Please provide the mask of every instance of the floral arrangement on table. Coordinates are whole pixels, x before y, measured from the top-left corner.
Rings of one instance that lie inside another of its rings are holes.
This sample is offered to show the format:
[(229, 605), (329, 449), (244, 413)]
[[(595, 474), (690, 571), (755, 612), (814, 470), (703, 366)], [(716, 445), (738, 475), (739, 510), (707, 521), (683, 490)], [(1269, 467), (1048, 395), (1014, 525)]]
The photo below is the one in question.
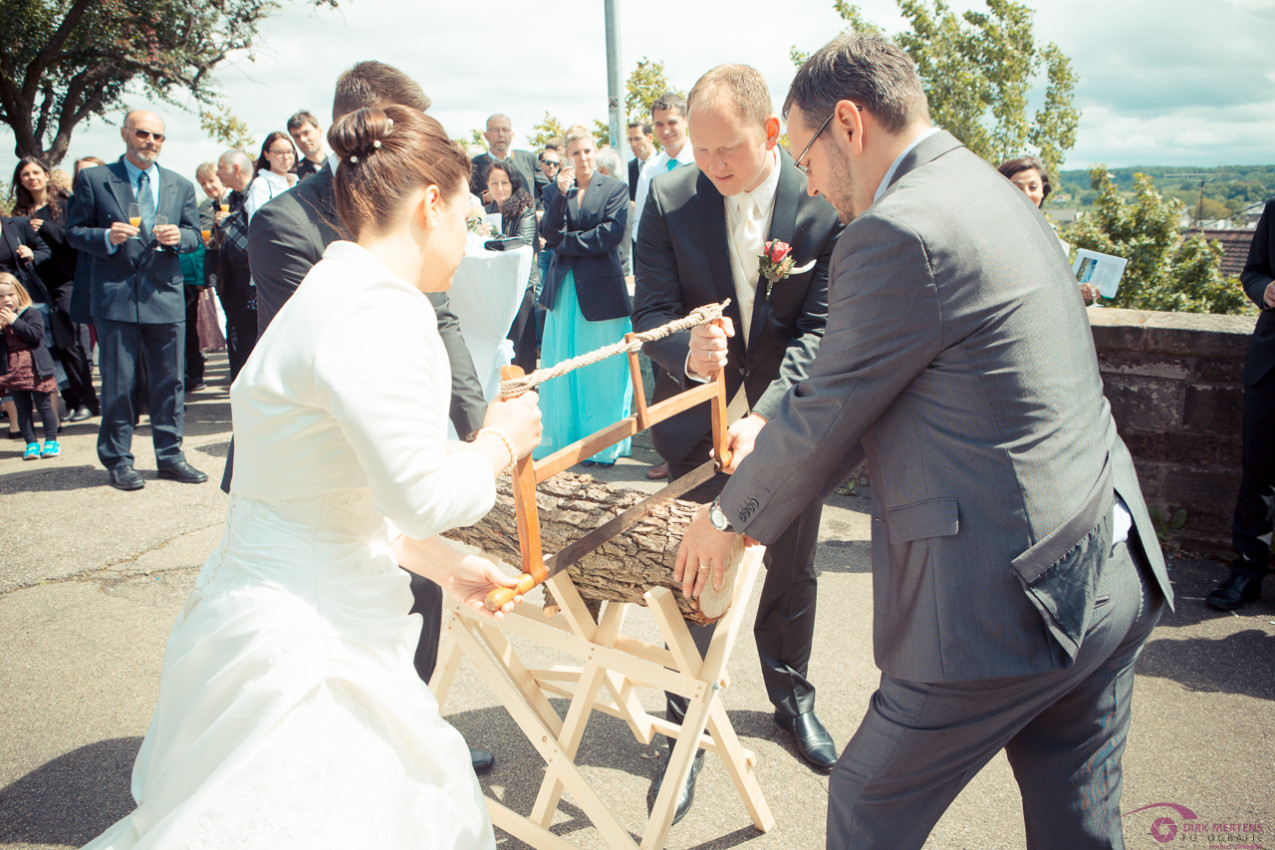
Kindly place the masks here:
[(471, 205), (467, 217), (466, 222), (467, 230), (471, 233), (484, 237), (490, 236), (492, 231), (490, 224), (485, 217), (486, 213), (481, 204), (475, 201), (471, 201)]

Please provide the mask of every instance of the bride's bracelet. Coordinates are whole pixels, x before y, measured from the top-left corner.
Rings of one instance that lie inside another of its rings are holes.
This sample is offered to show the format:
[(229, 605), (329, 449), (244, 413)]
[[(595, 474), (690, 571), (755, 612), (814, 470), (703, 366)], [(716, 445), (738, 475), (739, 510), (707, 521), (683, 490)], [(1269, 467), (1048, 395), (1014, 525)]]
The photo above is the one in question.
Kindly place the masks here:
[(501, 471), (500, 475), (511, 472), (517, 463), (518, 458), (514, 444), (511, 438), (501, 430), (493, 428), (484, 427), (479, 429), (476, 436), (480, 436), (484, 433), (489, 433), (501, 440), (510, 455), (510, 463)]

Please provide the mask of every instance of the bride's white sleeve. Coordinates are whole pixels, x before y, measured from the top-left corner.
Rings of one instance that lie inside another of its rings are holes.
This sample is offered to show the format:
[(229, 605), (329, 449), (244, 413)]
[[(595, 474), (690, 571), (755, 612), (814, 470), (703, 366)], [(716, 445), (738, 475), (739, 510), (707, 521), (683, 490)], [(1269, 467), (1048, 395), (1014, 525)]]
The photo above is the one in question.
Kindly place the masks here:
[(418, 293), (392, 289), (378, 291), (351, 308), (339, 327), (326, 330), (315, 351), (315, 387), (359, 460), (379, 510), (400, 530), (422, 540), (454, 527), (472, 524), (482, 518), (495, 504), (495, 484), (489, 464), (476, 452), (447, 452), (446, 442), (451, 380), (447, 356), (437, 333), (437, 319), (426, 299)]

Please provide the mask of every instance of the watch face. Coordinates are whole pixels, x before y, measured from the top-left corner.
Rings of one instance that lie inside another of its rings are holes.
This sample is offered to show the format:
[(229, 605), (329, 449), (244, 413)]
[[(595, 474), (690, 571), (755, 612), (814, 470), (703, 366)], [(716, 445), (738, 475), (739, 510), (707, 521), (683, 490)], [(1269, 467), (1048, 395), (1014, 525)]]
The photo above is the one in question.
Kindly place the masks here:
[(729, 522), (724, 514), (715, 502), (710, 508), (709, 516), (711, 522), (715, 528), (721, 531), (727, 531), (730, 527)]

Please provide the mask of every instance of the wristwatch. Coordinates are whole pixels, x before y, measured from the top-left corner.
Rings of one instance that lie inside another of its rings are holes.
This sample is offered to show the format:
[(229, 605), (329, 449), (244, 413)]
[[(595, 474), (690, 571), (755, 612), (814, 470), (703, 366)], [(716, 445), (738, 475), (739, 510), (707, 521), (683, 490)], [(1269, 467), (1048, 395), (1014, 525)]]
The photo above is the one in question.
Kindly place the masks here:
[(711, 503), (708, 516), (713, 527), (719, 531), (726, 532), (733, 532), (733, 528), (728, 519), (721, 509), (719, 503), (719, 497)]

